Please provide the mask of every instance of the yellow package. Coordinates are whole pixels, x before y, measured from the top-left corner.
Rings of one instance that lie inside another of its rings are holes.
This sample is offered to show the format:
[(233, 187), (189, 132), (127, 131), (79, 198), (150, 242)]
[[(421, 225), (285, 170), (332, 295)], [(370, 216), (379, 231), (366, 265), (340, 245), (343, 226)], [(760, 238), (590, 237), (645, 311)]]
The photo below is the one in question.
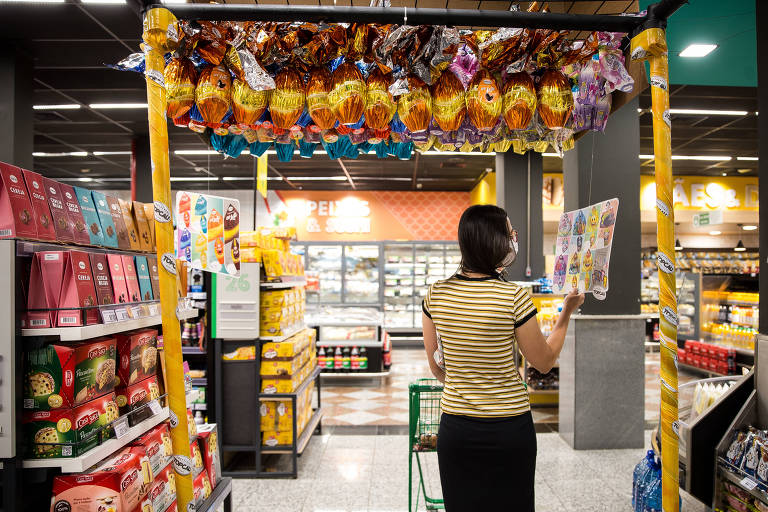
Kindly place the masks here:
[(275, 322), (260, 322), (260, 335), (263, 336), (273, 337), (274, 336), (282, 336), (288, 331), (291, 326), (291, 322), (286, 320), (282, 320)]
[(292, 445), (293, 441), (292, 430), (284, 432), (270, 431), (265, 431), (262, 438), (264, 446), (272, 447), (279, 446)]
[(260, 294), (260, 307), (263, 308), (274, 307), (279, 306), (283, 306), (286, 300), (286, 290), (276, 290), (272, 291), (265, 291)]
[(223, 360), (251, 360), (255, 359), (256, 349), (255, 351), (255, 346), (243, 346), (236, 349), (235, 351), (223, 354), (222, 357)]
[(279, 322), (287, 320), (291, 323), (291, 309), (288, 307), (270, 307), (268, 308), (262, 308), (260, 312), (260, 321), (262, 324), (274, 322)]
[(277, 422), (277, 402), (271, 401), (262, 401), (260, 407), (260, 429), (262, 432), (271, 430), (275, 430)]
[(283, 265), (283, 253), (277, 250), (271, 249), (262, 250), (262, 260), (264, 267), (265, 274), (269, 277), (279, 277), (284, 275), (288, 275)]
[(261, 263), (262, 258), (261, 255), (261, 249), (254, 247), (241, 247), (240, 252), (240, 258), (241, 262), (254, 263)]
[(276, 411), (277, 413), (277, 425), (275, 430), (282, 432), (283, 431), (292, 431), (293, 417), (292, 405), (291, 401), (282, 401), (277, 403)]
[(258, 241), (260, 235), (258, 231), (240, 231), (240, 239), (241, 255), (243, 248), (258, 247), (259, 245)]
[(309, 345), (310, 336), (308, 330), (306, 329), (288, 339), (282, 342), (267, 342), (262, 345), (262, 352), (261, 354), (263, 359), (288, 358), (293, 358), (305, 351)]
[(293, 375), (299, 372), (306, 362), (301, 360), (300, 357), (288, 360), (263, 360), (261, 364), (260, 373), (263, 376)]

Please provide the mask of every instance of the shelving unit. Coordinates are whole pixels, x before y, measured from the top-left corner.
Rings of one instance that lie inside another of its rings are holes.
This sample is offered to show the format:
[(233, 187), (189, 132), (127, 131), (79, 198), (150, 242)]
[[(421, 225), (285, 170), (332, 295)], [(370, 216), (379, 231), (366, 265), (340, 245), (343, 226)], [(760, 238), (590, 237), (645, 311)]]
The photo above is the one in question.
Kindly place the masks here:
[(284, 341), (288, 339), (296, 334), (306, 328), (307, 325), (301, 324), (289, 329), (287, 333), (279, 336), (260, 336), (260, 341), (280, 342)]
[(232, 512), (232, 478), (226, 477), (222, 477), (219, 481), (209, 497), (197, 508), (197, 512), (218, 512), (221, 506), (225, 512)]

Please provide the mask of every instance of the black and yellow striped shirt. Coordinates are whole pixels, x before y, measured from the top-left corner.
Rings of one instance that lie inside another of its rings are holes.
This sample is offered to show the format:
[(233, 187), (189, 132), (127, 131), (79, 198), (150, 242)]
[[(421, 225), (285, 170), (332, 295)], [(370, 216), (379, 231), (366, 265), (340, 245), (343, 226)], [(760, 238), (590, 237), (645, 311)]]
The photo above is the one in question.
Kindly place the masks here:
[(471, 278), (457, 274), (448, 279), (436, 282), (430, 286), (423, 307), (425, 314), (433, 320), (442, 344), (446, 374), (441, 406), (445, 413), (477, 417), (504, 417), (522, 414), (530, 410), (528, 395), (514, 361), (516, 346), (515, 329), (536, 315), (537, 311), (527, 290), (513, 283), (505, 282), (497, 278)]

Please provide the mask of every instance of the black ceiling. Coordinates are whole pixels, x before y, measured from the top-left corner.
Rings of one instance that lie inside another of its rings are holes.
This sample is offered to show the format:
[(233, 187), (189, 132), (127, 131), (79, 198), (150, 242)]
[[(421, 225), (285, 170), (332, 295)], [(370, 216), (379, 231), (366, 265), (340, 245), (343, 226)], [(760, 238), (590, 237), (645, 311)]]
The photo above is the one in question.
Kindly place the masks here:
[[(127, 5), (83, 5), (77, 0), (68, 0), (63, 4), (18, 4), (0, 3), (0, 27), (4, 39), (12, 39), (34, 59), (34, 105), (80, 103), (83, 107), (77, 110), (34, 110), (34, 152), (41, 153), (86, 152), (88, 156), (35, 157), (34, 164), (37, 170), (53, 178), (94, 178), (93, 188), (128, 188), (130, 155), (93, 155), (97, 152), (130, 152), (132, 138), (147, 131), (146, 109), (94, 110), (87, 106), (94, 103), (146, 103), (144, 80), (140, 74), (111, 70), (104, 65), (115, 63), (130, 53), (139, 51), (140, 19)], [(732, 88), (673, 86), (671, 108), (723, 109), (748, 111), (746, 116), (673, 115), (673, 155), (722, 155), (735, 157), (727, 162), (675, 160), (675, 173), (680, 174), (701, 174), (736, 173), (736, 169), (748, 169), (746, 175), (756, 175), (756, 161), (737, 161), (735, 156), (756, 156), (756, 92), (754, 88)], [(494, 156), (423, 156), (408, 161), (362, 156), (356, 160), (333, 161), (321, 151), (314, 158), (282, 163), (270, 156), (271, 177), (345, 176), (342, 163), (358, 189), (470, 190), (487, 169), (494, 167)], [(254, 159), (247, 156), (227, 160), (219, 155), (177, 155), (175, 151), (208, 149), (195, 132), (169, 125), (172, 177), (191, 177), (246, 178), (252, 176)], [(552, 11), (612, 14), (637, 10), (637, 0), (549, 2)], [(433, 0), (392, 0), (392, 6), (509, 9), (509, 1)], [(289, 187), (350, 189), (349, 181), (296, 181), (292, 184), (277, 180), (269, 182), (272, 189)], [(652, 153), (651, 115), (639, 113), (641, 126), (641, 154)], [(250, 188), (252, 183), (246, 180), (217, 180), (216, 188)], [(561, 169), (560, 158), (546, 157), (544, 161), (547, 172)], [(639, 100), (643, 109), (649, 109), (651, 99), (646, 91)], [(643, 173), (652, 173), (652, 162), (644, 162)], [(286, 0), (260, 0), (260, 3), (286, 3)], [(353, 5), (368, 5), (369, 0), (353, 0)], [(338, 5), (349, 5), (351, 0), (337, 0)], [(333, 0), (319, 0), (324, 4), (334, 4)], [(310, 3), (304, 0), (289, 3)]]

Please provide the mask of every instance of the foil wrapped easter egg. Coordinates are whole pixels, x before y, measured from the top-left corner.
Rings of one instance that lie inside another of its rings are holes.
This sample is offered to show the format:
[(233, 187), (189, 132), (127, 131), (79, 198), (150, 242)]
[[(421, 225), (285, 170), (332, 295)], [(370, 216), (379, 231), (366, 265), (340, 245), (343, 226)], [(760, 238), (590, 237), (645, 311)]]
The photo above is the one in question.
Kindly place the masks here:
[(223, 66), (211, 66), (204, 69), (200, 75), (195, 91), (195, 100), (198, 110), (205, 121), (211, 123), (219, 123), (226, 114), (229, 108), (230, 103), (231, 83), (231, 77), (228, 70)]
[(409, 91), (398, 98), (398, 116), (402, 123), (412, 132), (422, 132), (428, 128), (432, 115), (432, 98), (428, 88), (425, 83), (417, 78), (409, 77), (408, 79)]
[(320, 129), (324, 130), (332, 128), (336, 122), (336, 118), (331, 108), (329, 100), (329, 93), (331, 90), (331, 74), (324, 68), (316, 68), (311, 71), (307, 85), (306, 92), (306, 100), (308, 113), (314, 122)]
[(276, 87), (272, 94), (269, 105), (272, 121), (277, 128), (288, 129), (296, 123), (303, 112), (305, 100), (305, 90), (302, 78), (297, 71), (290, 69), (285, 69), (275, 76)]
[(245, 81), (238, 79), (234, 79), (232, 86), (231, 98), (233, 115), (236, 122), (247, 125), (255, 125), (259, 120), (267, 108), (272, 91), (268, 90), (253, 90)]
[(385, 75), (378, 67), (369, 75), (367, 81), (365, 117), (367, 126), (375, 130), (386, 130), (397, 108), (397, 104), (392, 95), (388, 89), (391, 82), (391, 75)]
[(574, 108), (573, 97), (569, 80), (563, 73), (557, 70), (551, 69), (544, 72), (540, 80), (537, 88), (538, 108), (539, 113), (542, 120), (548, 128), (555, 129), (564, 127)]
[(524, 72), (519, 72), (509, 75), (503, 88), (502, 97), (503, 102), (502, 110), (502, 114), (509, 129), (523, 129), (527, 128), (531, 121), (537, 106), (537, 101), (535, 85), (530, 75)]
[(442, 74), (432, 89), (432, 107), (434, 120), (443, 131), (457, 131), (466, 115), (466, 104), (464, 87), (458, 77), (451, 70), (446, 70)]
[(502, 112), (502, 99), (500, 89), (496, 80), (490, 72), (484, 69), (480, 69), (475, 75), (470, 83), (466, 93), (467, 114), (472, 124), (479, 130), (484, 131), (491, 130), (496, 124)]
[(168, 118), (174, 119), (183, 115), (189, 111), (195, 101), (195, 93), (196, 73), (193, 63), (187, 59), (173, 58), (166, 66), (164, 72), (164, 80), (166, 92), (167, 104), (167, 108), (166, 113)]
[(332, 79), (332, 86), (329, 96), (332, 111), (341, 124), (354, 124), (359, 121), (365, 109), (365, 96), (366, 86), (361, 73), (355, 64), (351, 62), (344, 62), (333, 72)]

